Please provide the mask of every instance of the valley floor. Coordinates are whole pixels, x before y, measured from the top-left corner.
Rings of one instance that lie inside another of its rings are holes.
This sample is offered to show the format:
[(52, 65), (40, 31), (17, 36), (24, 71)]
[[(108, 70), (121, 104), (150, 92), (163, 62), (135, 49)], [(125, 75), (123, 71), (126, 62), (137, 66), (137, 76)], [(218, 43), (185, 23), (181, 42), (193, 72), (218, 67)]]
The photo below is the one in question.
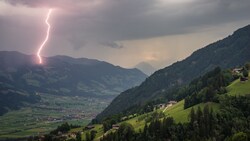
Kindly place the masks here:
[(67, 121), (70, 124), (83, 126), (89, 123), (91, 119), (95, 117), (101, 110), (107, 106), (111, 99), (106, 99), (106, 100), (94, 98), (76, 97), (62, 96), (58, 96), (46, 94), (40, 94), (41, 98), (41, 102), (33, 105), (27, 105), (26, 107), (16, 111), (11, 111), (4, 115), (0, 117), (0, 138), (19, 138), (36, 135), (47, 133), (55, 129), (59, 125)]

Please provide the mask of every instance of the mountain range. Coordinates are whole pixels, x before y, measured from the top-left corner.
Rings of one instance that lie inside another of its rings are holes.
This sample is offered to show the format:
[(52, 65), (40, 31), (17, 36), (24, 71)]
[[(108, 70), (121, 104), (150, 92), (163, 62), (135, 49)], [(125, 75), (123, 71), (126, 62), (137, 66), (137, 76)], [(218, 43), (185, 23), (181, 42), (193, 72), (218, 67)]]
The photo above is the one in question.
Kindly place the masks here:
[(0, 54), (0, 101), (0, 115), (6, 113), (8, 110), (21, 108), (24, 103), (35, 103), (39, 101), (39, 94), (45, 93), (54, 95), (69, 96), (100, 97), (98, 98), (113, 98), (121, 92), (127, 89), (140, 84), (148, 76), (137, 69), (127, 69), (104, 62), (92, 59), (82, 58), (73, 58), (66, 56), (57, 56), (44, 58), (44, 63), (42, 65), (35, 63), (36, 57), (37, 56), (27, 55), (17, 52), (1, 51)]
[(211, 44), (204, 47), (196, 51), (190, 56), (183, 60), (175, 63), (167, 67), (157, 71), (145, 80), (141, 85), (127, 90), (123, 92), (113, 100), (109, 106), (101, 113), (97, 117), (98, 120), (101, 120), (112, 115), (120, 114), (128, 112), (132, 112), (131, 113), (137, 109), (143, 108), (148, 103), (159, 100), (180, 100), (176, 94), (174, 90), (189, 83), (192, 80), (202, 75), (218, 66), (222, 68), (231, 68), (241, 66), (245, 63), (250, 60), (250, 25), (249, 25), (236, 31), (231, 35), (223, 39)]

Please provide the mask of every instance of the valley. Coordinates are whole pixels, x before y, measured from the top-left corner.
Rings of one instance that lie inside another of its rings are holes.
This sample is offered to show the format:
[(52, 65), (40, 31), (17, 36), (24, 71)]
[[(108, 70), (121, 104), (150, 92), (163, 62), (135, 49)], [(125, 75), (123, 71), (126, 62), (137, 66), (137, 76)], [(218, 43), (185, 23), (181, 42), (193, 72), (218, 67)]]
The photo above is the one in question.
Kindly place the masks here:
[(0, 0), (0, 128), (0, 141), (250, 141), (250, 13), (250, 0), (235, 1), (231, 0), (159, 0), (96, 0), (92, 1), (78, 0)]
[(32, 62), (34, 56), (28, 55), (13, 51), (0, 51), (0, 135), (0, 139), (9, 138), (21, 138), (30, 136), (34, 136), (46, 134), (53, 130), (59, 125), (66, 122), (73, 125), (82, 126), (87, 124), (111, 102), (114, 97), (127, 88), (133, 87), (140, 84), (147, 76), (137, 69), (127, 69), (105, 62), (92, 59), (82, 58), (74, 58), (66, 56), (59, 56), (49, 57), (44, 60), (48, 62), (44, 65), (38, 65)]
[(59, 96), (46, 94), (42, 93), (43, 94), (39, 94), (41, 98), (40, 102), (35, 104), (28, 104), (24, 107), (19, 110), (13, 110), (4, 115), (0, 117), (0, 138), (6, 138), (4, 137), (12, 138), (12, 137), (16, 138), (20, 138), (34, 135), (38, 135), (48, 133), (52, 130), (54, 130), (57, 126), (63, 124), (61, 123), (67, 122), (70, 124), (83, 126), (87, 124), (105, 107), (110, 103), (111, 99), (107, 99), (89, 98), (78, 96), (73, 97), (67, 96)]

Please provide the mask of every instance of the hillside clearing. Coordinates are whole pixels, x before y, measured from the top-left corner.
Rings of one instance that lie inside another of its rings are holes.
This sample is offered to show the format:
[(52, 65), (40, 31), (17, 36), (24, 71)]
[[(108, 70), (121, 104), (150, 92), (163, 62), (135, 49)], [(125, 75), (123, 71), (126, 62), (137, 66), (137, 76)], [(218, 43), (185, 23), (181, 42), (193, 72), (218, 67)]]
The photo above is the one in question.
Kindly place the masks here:
[[(239, 79), (234, 81), (234, 82), (227, 87), (227, 89), (228, 93), (226, 93), (230, 96), (243, 96), (249, 94), (250, 96), (250, 80), (249, 82), (250, 77), (248, 77), (248, 81), (244, 82), (241, 82)], [(250, 73), (249, 74), (250, 76)]]

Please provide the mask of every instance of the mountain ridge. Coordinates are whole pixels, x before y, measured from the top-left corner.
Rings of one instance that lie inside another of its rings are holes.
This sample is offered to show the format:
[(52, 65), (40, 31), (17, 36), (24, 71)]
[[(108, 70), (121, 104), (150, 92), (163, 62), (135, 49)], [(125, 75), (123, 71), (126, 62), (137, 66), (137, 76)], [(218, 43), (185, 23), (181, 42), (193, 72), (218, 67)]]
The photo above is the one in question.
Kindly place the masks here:
[[(23, 96), (19, 93), (23, 93), (32, 99), (34, 95), (39, 102), (39, 98), (37, 98), (36, 93), (45, 93), (57, 95), (77, 96), (92, 97), (108, 98), (112, 98), (118, 94), (122, 91), (129, 88), (133, 86), (139, 85), (147, 76), (138, 69), (127, 69), (116, 66), (106, 62), (92, 59), (82, 58), (75, 58), (64, 56), (56, 56), (52, 57), (44, 58), (44, 65), (36, 64), (35, 60), (37, 60), (36, 56), (32, 55), (27, 55), (17, 52), (0, 51), (0, 64), (1, 62), (0, 71), (1, 94), (1, 98), (4, 102), (4, 99), (17, 96)], [(7, 91), (7, 94), (2, 94), (2, 91)], [(2, 110), (7, 107), (1, 106)], [(21, 104), (17, 104), (19, 108)], [(18, 103), (18, 100), (13, 100)], [(9, 103), (4, 105), (10, 105)]]
[(143, 82), (140, 86), (127, 90), (123, 92), (115, 98), (107, 108), (100, 114), (96, 118), (100, 120), (111, 115), (120, 114), (133, 107), (140, 107), (146, 104), (147, 102), (158, 99), (176, 99), (176, 97), (170, 92), (177, 87), (185, 85), (191, 81), (194, 78), (198, 77), (220, 65), (221, 69), (234, 67), (241, 66), (245, 63), (250, 60), (250, 25), (248, 25), (242, 28), (241, 28), (236, 31), (231, 35), (222, 40), (213, 43), (208, 45), (203, 48), (199, 49), (183, 60), (175, 63), (163, 69), (159, 70), (154, 73)]

